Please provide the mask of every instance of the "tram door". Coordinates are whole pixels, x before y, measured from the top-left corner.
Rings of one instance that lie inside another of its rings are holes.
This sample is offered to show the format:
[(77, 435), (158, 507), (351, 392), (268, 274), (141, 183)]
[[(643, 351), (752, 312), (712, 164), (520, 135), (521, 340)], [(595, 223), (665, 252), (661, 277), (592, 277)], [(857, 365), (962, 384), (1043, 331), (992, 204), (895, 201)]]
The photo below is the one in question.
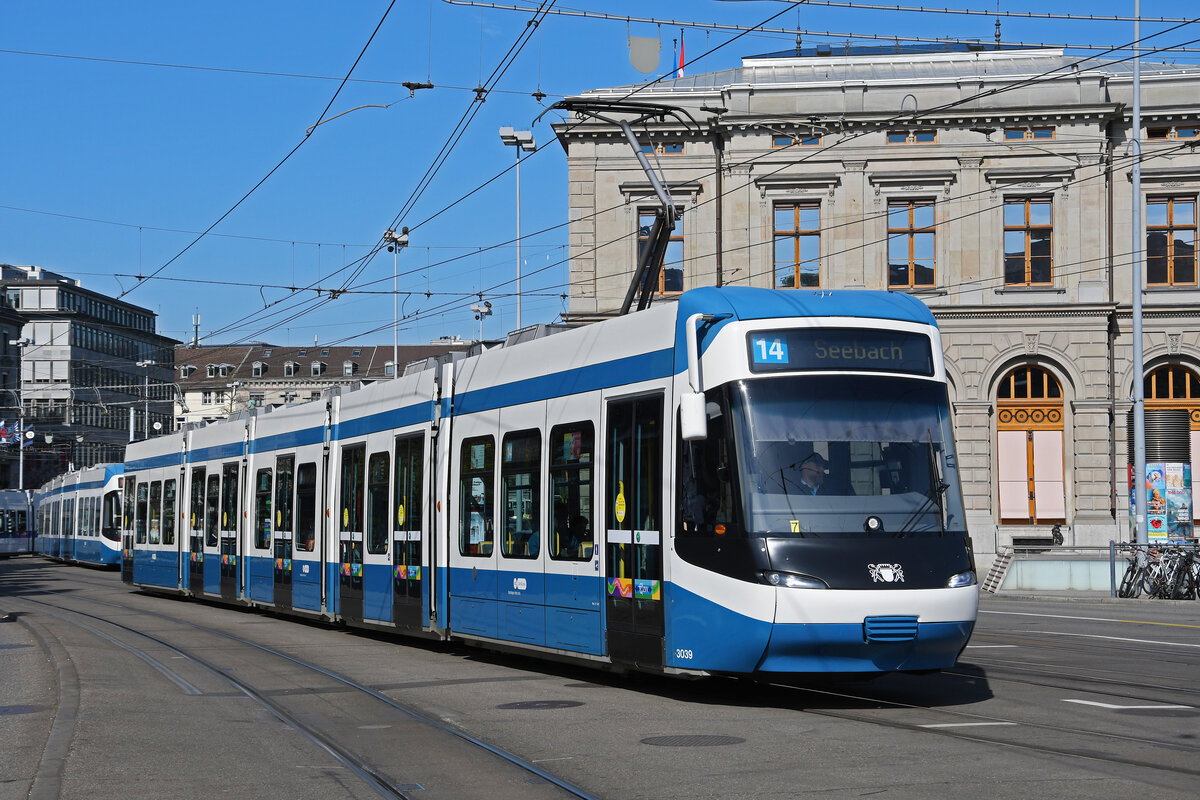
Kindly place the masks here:
[(222, 464), (221, 481), (220, 538), (220, 596), (227, 600), (235, 600), (238, 596), (238, 553), (240, 509), (239, 464)]
[(274, 539), (273, 544), (274, 568), (274, 604), (277, 608), (290, 609), (292, 604), (293, 518), (293, 501), (295, 456), (281, 456), (276, 458)]
[(192, 468), (189, 495), (189, 509), (187, 587), (196, 595), (202, 594), (204, 590), (204, 539), (205, 517), (205, 468)]
[(340, 515), (339, 526), (339, 598), (338, 613), (343, 619), (361, 621), (363, 617), (363, 551), (365, 468), (365, 445), (343, 448), (341, 457)]
[(396, 438), (393, 462), (394, 482), (392, 506), (393, 540), (393, 621), (399, 627), (421, 629), (424, 625), (423, 600), (423, 539), (424, 434)]
[(214, 471), (207, 475), (205, 487), (203, 524), (204, 530), (202, 568), (200, 572), (202, 582), (194, 589), (198, 593), (220, 594), (221, 560), (220, 526), (221, 520), (221, 475)]
[(663, 399), (660, 395), (608, 403), (606, 426), (607, 553), (605, 582), (606, 642), (608, 655), (615, 661), (656, 668), (664, 664), (664, 616), (662, 596), (663, 470)]
[(136, 481), (135, 476), (129, 475), (122, 478), (124, 485), (124, 495), (121, 556), (121, 578), (124, 583), (133, 583), (134, 533), (134, 514), (136, 491)]

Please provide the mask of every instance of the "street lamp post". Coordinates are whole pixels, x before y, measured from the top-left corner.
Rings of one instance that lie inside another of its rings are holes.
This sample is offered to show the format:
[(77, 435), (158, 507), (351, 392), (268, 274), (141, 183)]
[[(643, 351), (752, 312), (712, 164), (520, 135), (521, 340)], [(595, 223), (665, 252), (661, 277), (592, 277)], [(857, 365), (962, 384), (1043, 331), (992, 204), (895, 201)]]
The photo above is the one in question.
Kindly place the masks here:
[(392, 363), (393, 379), (398, 378), (398, 257), (400, 249), (407, 246), (409, 241), (408, 227), (403, 227), (398, 235), (394, 229), (385, 230), (384, 240), (388, 242), (388, 250), (393, 253), (393, 311), (394, 315), (393, 324), (393, 358)]
[(511, 127), (506, 126), (499, 129), (499, 134), (503, 144), (515, 146), (516, 150), (516, 223), (517, 230), (516, 245), (516, 294), (517, 298), (516, 315), (516, 326), (519, 330), (522, 326), (521, 274), (522, 270), (521, 249), (521, 226), (520, 215), (521, 211), (520, 190), (520, 164), (522, 151), (531, 152), (536, 151), (536, 146), (530, 131), (516, 131)]
[(18, 489), (24, 491), (24, 439), (25, 433), (23, 396), (22, 392), (23, 386), (23, 359), (25, 347), (34, 344), (33, 339), (24, 338), (16, 340), (10, 340), (9, 344), (18, 347), (18, 364), (15, 393), (18, 409), (18, 429), (19, 433), (18, 446), (18, 460), (19, 464), (18, 475)]
[(136, 362), (137, 366), (145, 368), (144, 385), (144, 409), (143, 436), (144, 440), (149, 438), (150, 425), (149, 420), (149, 388), (148, 383), (150, 367), (156, 366), (158, 361), (152, 360), (143, 360)]

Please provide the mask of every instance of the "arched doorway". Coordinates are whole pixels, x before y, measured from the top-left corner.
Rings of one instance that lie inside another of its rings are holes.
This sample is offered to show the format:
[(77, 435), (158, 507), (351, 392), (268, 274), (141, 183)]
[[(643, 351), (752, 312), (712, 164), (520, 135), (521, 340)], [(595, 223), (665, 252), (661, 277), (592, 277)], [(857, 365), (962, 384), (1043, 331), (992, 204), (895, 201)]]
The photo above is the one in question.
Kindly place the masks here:
[(999, 519), (1002, 524), (1048, 524), (1065, 521), (1064, 417), (1062, 391), (1058, 380), (1044, 368), (1023, 364), (1006, 374), (997, 387), (998, 468), (999, 482)]
[(1189, 412), (1191, 448), (1193, 464), (1200, 453), (1200, 378), (1190, 368), (1177, 364), (1166, 364), (1157, 367), (1147, 374), (1144, 381), (1145, 406), (1147, 410), (1170, 409), (1183, 409)]

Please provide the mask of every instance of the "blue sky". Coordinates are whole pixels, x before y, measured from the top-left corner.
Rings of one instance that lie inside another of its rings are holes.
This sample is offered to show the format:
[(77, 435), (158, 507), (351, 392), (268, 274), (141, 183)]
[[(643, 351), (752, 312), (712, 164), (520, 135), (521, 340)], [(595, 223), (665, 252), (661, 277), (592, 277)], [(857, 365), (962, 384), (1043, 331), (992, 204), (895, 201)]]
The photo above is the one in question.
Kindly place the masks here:
[[(515, 238), (515, 177), (511, 171), (439, 215), (464, 194), (513, 164), (516, 153), (498, 140), (500, 125), (532, 130), (541, 149), (522, 162), (523, 324), (553, 321), (566, 307), (566, 159), (540, 112), (562, 95), (648, 80), (629, 63), (627, 35), (662, 37), (662, 71), (668, 71), (680, 27), (549, 15), (521, 50), (418, 200), (407, 202), (486, 79), (521, 35), (531, 14), (427, 0), (397, 0), (325, 117), (367, 105), (321, 125), (305, 138), (389, 7), (387, 0), (173, 3), (119, 2), (0, 3), (0, 263), (39, 265), (77, 278), (88, 287), (156, 310), (161, 334), (189, 339), (193, 314), (201, 314), (201, 334), (210, 342), (265, 341), (280, 345), (391, 343), (393, 256), (381, 251), (350, 284), (384, 294), (347, 293), (304, 314), (316, 296), (310, 290), (291, 300), (285, 286), (342, 287), (351, 274), (342, 267), (366, 255), (397, 216), (414, 231), (399, 263), (402, 309), (401, 343), (420, 343), (442, 335), (473, 336), (476, 324), (461, 293), (483, 291), (497, 312), (484, 322), (484, 335), (496, 337), (517, 326), (512, 286), (496, 288), (516, 274)], [(766, 0), (669, 2), (576, 0), (561, 10), (752, 26), (784, 10), (769, 27), (857, 34), (994, 38), (995, 18), (785, 4)], [(1004, 41), (1116, 45), (1132, 39), (1132, 23), (1001, 19)], [(729, 44), (736, 33), (685, 29), (688, 60), (726, 43), (688, 68), (695, 73), (737, 66), (741, 56), (786, 49), (794, 37), (753, 33)], [(1060, 12), (1130, 15), (1131, 1), (1061, 4)], [(1143, 17), (1181, 17), (1197, 13), (1190, 2), (1142, 2)], [(232, 213), (184, 254), (175, 257), (303, 141), (303, 145)], [(995, 11), (996, 3), (946, 0), (938, 5)], [(1200, 25), (1164, 37), (1173, 43), (1200, 37)], [(1008, 11), (1043, 11), (1042, 3), (1004, 3)], [(434, 83), (411, 97), (402, 81)], [(151, 274), (170, 262), (155, 279), (139, 284), (130, 276)], [(1143, 23), (1143, 36), (1168, 26)], [(1197, 54), (1180, 52), (1173, 59), (1194, 62)], [(806, 34), (806, 45), (830, 40)]]

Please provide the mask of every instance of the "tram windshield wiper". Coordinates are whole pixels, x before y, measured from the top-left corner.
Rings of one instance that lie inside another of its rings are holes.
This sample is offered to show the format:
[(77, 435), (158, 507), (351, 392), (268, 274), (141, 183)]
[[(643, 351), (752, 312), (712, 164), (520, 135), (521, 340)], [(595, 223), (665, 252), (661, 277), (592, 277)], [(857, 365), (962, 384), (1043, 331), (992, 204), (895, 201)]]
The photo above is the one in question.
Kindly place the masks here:
[(938, 511), (939, 535), (946, 534), (944, 495), (949, 486), (943, 479), (935, 446), (933, 442), (931, 432), (927, 431), (928, 437), (927, 464), (929, 472), (928, 476), (930, 491), (921, 505), (915, 509), (897, 533), (897, 537), (902, 537), (913, 530), (918, 520), (934, 505)]

